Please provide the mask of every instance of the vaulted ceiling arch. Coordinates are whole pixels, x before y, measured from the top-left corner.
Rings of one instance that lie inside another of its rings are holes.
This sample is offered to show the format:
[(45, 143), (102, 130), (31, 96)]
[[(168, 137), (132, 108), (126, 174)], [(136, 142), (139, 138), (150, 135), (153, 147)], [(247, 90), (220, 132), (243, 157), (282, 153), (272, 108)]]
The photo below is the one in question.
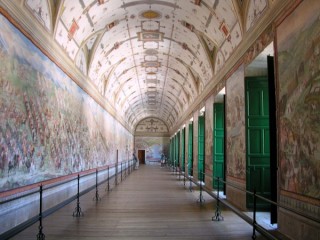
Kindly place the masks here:
[(150, 116), (162, 119), (170, 129), (201, 94), (205, 88), (223, 67), (240, 43), (245, 35), (266, 11), (276, 0), (247, 1), (237, 0), (91, 0), (49, 0), (45, 1), (31, 0), (25, 0), (23, 5), (38, 20), (48, 34), (65, 53), (65, 54), (83, 74), (86, 80), (92, 84), (106, 101), (117, 110), (117, 115), (122, 117), (129, 126), (133, 126), (143, 118)]

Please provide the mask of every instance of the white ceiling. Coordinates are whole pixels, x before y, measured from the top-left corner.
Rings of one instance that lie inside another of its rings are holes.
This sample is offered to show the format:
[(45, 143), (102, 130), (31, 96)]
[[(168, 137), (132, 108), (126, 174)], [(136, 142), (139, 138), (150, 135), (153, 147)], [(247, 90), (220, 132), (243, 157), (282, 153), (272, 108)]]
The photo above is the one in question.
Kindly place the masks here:
[(98, 90), (103, 97), (114, 107), (130, 126), (134, 127), (143, 119), (150, 117), (155, 117), (165, 122), (169, 128), (173, 126), (204, 89), (231, 55), (242, 40), (243, 35), (250, 29), (268, 6), (268, 0), (252, 1), (229, 0), (98, 0), (67, 0), (63, 1), (25, 0), (24, 6), (35, 17), (45, 30), (65, 52), (75, 65)]

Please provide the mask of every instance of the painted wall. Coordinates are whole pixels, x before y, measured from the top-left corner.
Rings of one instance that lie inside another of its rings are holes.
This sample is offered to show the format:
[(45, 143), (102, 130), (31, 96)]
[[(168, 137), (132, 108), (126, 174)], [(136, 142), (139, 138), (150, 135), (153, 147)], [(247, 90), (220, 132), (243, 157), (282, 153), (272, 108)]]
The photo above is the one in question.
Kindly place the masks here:
[[(306, 214), (310, 215), (319, 219), (320, 215), (320, 122), (320, 3), (316, 0), (303, 1), (276, 29), (277, 39), (278, 82), (279, 114), (279, 160), (280, 172), (279, 176), (280, 190), (280, 203), (284, 204)], [(312, 224), (309, 225), (294, 216), (284, 216), (289, 213), (280, 210), (279, 224), (282, 231), (286, 233), (287, 235), (301, 239), (319, 239), (320, 233), (319, 226)]]
[(212, 180), (213, 164), (212, 165), (213, 158), (213, 110), (214, 96), (212, 96), (206, 100), (205, 107), (205, 159), (205, 170), (206, 176), (205, 182), (207, 187), (211, 189), (212, 189), (213, 183), (212, 185), (213, 179)]
[[(242, 64), (230, 77), (226, 82), (226, 181), (245, 189), (245, 185), (246, 155), (245, 128), (245, 108), (244, 75), (244, 67)], [(245, 209), (246, 202), (245, 198), (246, 198), (245, 194), (237, 189), (227, 185), (226, 189), (227, 199), (241, 209)]]
[(119, 150), (119, 160), (126, 160), (127, 152), (133, 148), (133, 136), (109, 114), (102, 108), (26, 38), (4, 17), (0, 15), (0, 134), (0, 192), (53, 178), (110, 164), (116, 162), (116, 151)]
[(136, 150), (145, 150), (145, 163), (148, 164), (152, 164), (156, 163), (156, 164), (160, 163), (161, 155), (163, 152), (168, 159), (169, 157), (169, 150), (170, 138), (168, 137), (140, 137), (136, 136), (135, 139), (135, 143), (134, 147)]
[(246, 159), (245, 124), (245, 112), (244, 77), (244, 69), (243, 65), (226, 81), (226, 115), (227, 147), (226, 156), (227, 154), (227, 167), (226, 172), (228, 176), (243, 180), (245, 180)]
[(193, 177), (196, 179), (198, 179), (198, 123), (199, 111), (197, 111), (193, 113)]

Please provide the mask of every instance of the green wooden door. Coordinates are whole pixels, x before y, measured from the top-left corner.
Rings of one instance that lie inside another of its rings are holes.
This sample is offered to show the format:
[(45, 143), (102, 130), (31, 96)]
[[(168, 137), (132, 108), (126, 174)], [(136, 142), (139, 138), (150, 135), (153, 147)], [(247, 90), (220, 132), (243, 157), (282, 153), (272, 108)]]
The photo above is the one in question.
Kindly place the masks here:
[(171, 164), (173, 167), (175, 159), (176, 155), (176, 135), (174, 135), (172, 142), (172, 147), (173, 151), (172, 152), (172, 157)]
[(205, 121), (205, 116), (199, 116), (198, 121), (198, 178), (199, 180), (204, 182), (204, 174), (205, 166), (204, 168), (205, 162)]
[(173, 138), (170, 138), (170, 153), (169, 162), (168, 162), (170, 165), (173, 157)]
[(175, 152), (175, 135), (172, 139), (172, 158), (170, 162), (172, 166), (174, 164)]
[[(218, 183), (216, 179), (215, 181), (215, 178), (219, 177), (222, 181), (224, 178), (224, 104), (222, 103), (214, 103), (214, 125), (213, 132), (214, 130), (213, 136), (214, 140), (213, 141), (214, 145), (213, 146), (213, 175), (214, 179), (213, 183), (213, 188), (216, 189), (218, 188)], [(222, 185), (220, 181), (219, 186), (219, 190), (223, 190), (223, 183)]]
[[(255, 189), (258, 194), (267, 198), (270, 198), (270, 149), (269, 116), (269, 107), (268, 84), (267, 78), (259, 77), (261, 78), (256, 77), (252, 78), (246, 78), (246, 125), (247, 167), (247, 178), (246, 180), (247, 190), (252, 191)], [(259, 199), (257, 201), (257, 206), (261, 209), (267, 209), (269, 205)], [(248, 195), (247, 198), (247, 207), (249, 208), (253, 207), (253, 197)]]
[(176, 162), (175, 166), (178, 167), (180, 167), (180, 130), (177, 134), (176, 147)]
[(184, 173), (185, 171), (185, 128), (183, 128), (181, 132), (181, 169)]
[(191, 176), (193, 176), (193, 123), (190, 123), (188, 127), (189, 127), (188, 130), (188, 174)]

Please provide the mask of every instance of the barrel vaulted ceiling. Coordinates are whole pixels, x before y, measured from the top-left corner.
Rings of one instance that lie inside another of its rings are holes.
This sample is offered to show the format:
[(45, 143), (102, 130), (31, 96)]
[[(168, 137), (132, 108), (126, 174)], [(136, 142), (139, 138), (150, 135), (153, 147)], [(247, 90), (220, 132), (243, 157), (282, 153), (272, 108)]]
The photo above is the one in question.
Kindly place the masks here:
[(237, 0), (69, 0), (63, 1), (25, 0), (23, 6), (64, 51), (86, 78), (126, 121), (130, 127), (134, 127), (142, 120), (148, 117), (155, 117), (165, 122), (169, 128), (173, 126), (214, 77), (242, 41), (243, 36), (256, 22), (270, 3), (266, 0), (241, 1)]

